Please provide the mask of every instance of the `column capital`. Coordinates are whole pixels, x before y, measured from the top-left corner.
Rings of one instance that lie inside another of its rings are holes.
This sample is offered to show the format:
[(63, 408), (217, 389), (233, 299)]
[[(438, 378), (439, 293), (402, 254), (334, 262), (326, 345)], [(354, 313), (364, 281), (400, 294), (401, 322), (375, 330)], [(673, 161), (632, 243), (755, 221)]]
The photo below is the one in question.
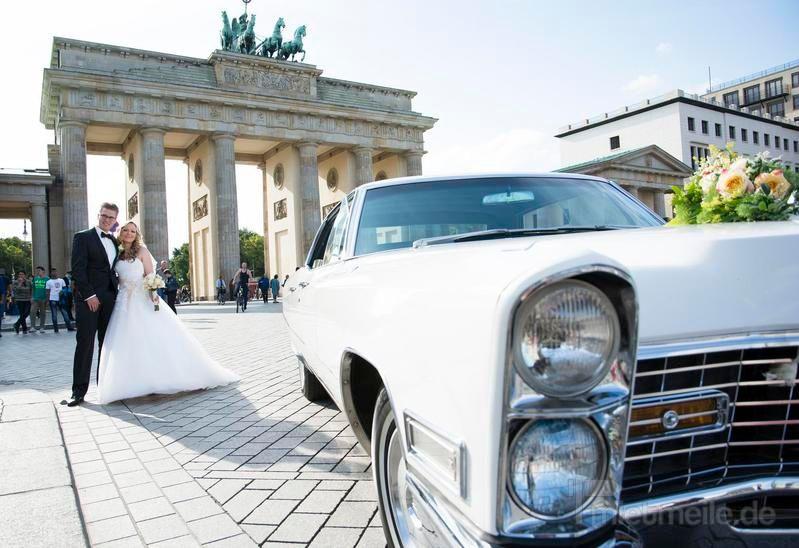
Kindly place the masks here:
[(59, 120), (58, 125), (58, 130), (65, 128), (72, 127), (76, 127), (84, 129), (87, 128), (88, 124), (84, 122), (71, 120)]
[(142, 135), (146, 134), (150, 134), (154, 133), (163, 135), (167, 131), (163, 129), (158, 127), (144, 127), (139, 129), (139, 133), (143, 134)]
[(352, 148), (353, 153), (354, 152), (368, 152), (370, 153), (374, 151), (374, 147), (363, 145), (357, 145)]
[(311, 148), (311, 147), (315, 149), (318, 148), (318, 143), (314, 141), (300, 141), (296, 143), (295, 142), (294, 146), (299, 149), (306, 148)]
[(422, 157), (426, 152), (427, 151), (419, 150), (407, 150), (402, 152), (403, 157)]
[(218, 141), (228, 140), (235, 141), (236, 137), (234, 134), (228, 133), (216, 133), (210, 135), (210, 139), (215, 142)]

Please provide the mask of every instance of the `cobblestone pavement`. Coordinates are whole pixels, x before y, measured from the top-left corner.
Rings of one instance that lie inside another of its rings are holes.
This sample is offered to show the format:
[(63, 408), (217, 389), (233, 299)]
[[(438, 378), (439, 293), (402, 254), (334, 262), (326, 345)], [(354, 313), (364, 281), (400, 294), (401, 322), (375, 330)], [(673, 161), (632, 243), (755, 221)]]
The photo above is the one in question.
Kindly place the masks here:
[[(308, 402), (299, 391), (295, 360), (290, 349), (280, 305), (253, 303), (245, 314), (235, 314), (232, 306), (196, 305), (179, 308), (179, 316), (213, 357), (242, 376), (242, 382), (227, 387), (168, 396), (153, 396), (102, 406), (93, 403), (95, 387), (90, 388), (85, 405), (77, 408), (56, 405), (89, 543), (93, 546), (242, 546), (383, 547), (385, 542), (377, 511), (369, 461), (342, 415), (332, 403), (320, 405)], [(0, 398), (20, 388), (43, 390), (56, 403), (70, 395), (73, 333), (16, 336), (6, 331), (0, 341), (3, 365), (0, 369)]]

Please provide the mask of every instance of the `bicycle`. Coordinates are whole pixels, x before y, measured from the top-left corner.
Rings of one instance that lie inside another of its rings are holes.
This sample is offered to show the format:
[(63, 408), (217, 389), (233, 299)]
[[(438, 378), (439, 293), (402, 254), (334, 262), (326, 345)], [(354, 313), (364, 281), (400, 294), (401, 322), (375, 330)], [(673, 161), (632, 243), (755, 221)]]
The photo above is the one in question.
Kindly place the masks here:
[(238, 288), (236, 292), (236, 313), (238, 313), (241, 307), (242, 312), (246, 311), (244, 293), (241, 288)]
[(217, 292), (217, 304), (220, 305), (224, 305), (226, 302), (226, 297), (225, 299), (226, 291), (223, 289), (218, 289)]
[(192, 302), (191, 295), (191, 290), (186, 285), (179, 291), (178, 302), (183, 304)]

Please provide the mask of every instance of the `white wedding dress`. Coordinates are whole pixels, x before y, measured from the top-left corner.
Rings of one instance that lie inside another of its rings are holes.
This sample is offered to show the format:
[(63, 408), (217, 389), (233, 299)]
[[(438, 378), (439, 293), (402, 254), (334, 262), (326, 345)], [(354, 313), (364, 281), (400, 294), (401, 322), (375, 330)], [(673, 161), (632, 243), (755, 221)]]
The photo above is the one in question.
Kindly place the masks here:
[(144, 287), (144, 265), (138, 258), (131, 261), (118, 261), (115, 268), (119, 277), (119, 291), (106, 334), (100, 356), (98, 398), (100, 404), (151, 394), (170, 394), (225, 385), (241, 378), (212, 360), (164, 301), (160, 300), (159, 311), (155, 311), (149, 292)]

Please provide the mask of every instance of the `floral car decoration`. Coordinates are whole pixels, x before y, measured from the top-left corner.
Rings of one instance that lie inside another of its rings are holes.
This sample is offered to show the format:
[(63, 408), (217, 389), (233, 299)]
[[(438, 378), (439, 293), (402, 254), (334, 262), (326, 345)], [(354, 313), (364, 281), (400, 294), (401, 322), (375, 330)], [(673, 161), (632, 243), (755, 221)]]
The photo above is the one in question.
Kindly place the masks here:
[(753, 158), (740, 157), (733, 149), (732, 144), (728, 144), (726, 150), (710, 145), (710, 154), (700, 161), (697, 169), (683, 189), (675, 185), (673, 201), (675, 216), (670, 225), (763, 221), (783, 221), (799, 213), (799, 201), (796, 196), (799, 191), (799, 173), (793, 172), (777, 158), (771, 159), (767, 151), (760, 153)]

